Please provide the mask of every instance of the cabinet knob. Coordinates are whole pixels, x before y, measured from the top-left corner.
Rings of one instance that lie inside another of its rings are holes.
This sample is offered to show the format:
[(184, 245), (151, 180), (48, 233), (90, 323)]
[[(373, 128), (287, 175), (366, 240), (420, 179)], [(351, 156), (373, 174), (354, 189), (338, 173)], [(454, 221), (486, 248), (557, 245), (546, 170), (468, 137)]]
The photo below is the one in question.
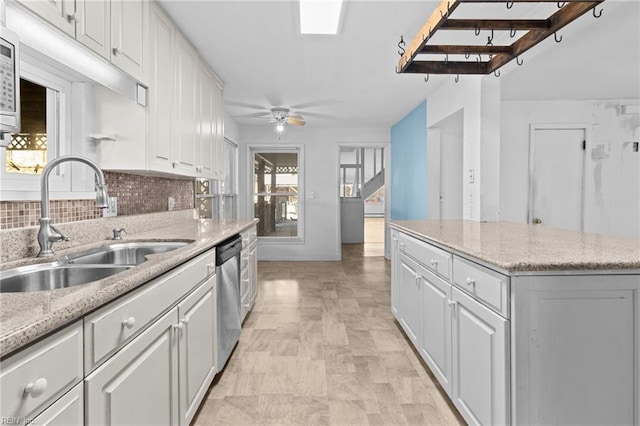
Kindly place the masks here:
[(24, 393), (30, 395), (35, 398), (36, 398), (43, 394), (48, 386), (48, 381), (44, 378), (38, 378), (35, 382), (27, 384), (24, 389)]
[(181, 323), (185, 325), (187, 325), (189, 323), (189, 319), (187, 318), (183, 318), (185, 319), (182, 319)]
[(75, 14), (66, 14), (66, 16), (67, 22), (72, 23), (70, 22), (80, 23), (80, 20), (79, 20), (77, 15)]
[(178, 331), (182, 329), (184, 325), (182, 321), (179, 322), (179, 323), (172, 326), (174, 330)]
[(432, 266), (437, 267), (438, 263), (438, 261), (434, 259), (431, 259), (430, 262)]
[(215, 272), (215, 264), (216, 263), (212, 262), (208, 264), (207, 265), (207, 272), (209, 275)]
[(178, 161), (173, 161), (172, 163), (172, 167), (175, 168), (178, 166)]
[(129, 318), (122, 321), (122, 326), (128, 329), (129, 329), (133, 328), (136, 322), (135, 318), (132, 316), (133, 317), (129, 317)]
[(467, 277), (466, 280), (466, 284), (471, 286), (475, 285), (475, 280), (473, 278)]
[(401, 250), (405, 250), (406, 246), (406, 243), (400, 242), (400, 246)]
[(447, 302), (448, 306), (450, 306), (455, 309), (457, 302), (453, 300), (448, 300)]
[(115, 47), (112, 50), (113, 55), (115, 56), (119, 54), (120, 52), (119, 48)]

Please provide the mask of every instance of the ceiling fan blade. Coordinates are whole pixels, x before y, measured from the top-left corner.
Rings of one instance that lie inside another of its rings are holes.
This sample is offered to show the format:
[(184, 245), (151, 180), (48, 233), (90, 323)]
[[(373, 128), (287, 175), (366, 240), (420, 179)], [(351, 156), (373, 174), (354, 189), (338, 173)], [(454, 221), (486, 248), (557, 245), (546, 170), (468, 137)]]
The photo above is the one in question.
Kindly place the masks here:
[(249, 103), (233, 101), (226, 101), (225, 104), (229, 106), (241, 107), (246, 108), (258, 110), (267, 110), (266, 106), (261, 105), (249, 104)]
[(298, 126), (303, 126), (306, 124), (304, 120), (295, 118), (296, 117), (291, 116), (287, 118), (287, 122), (289, 125)]
[(292, 114), (294, 115), (288, 115), (289, 119), (299, 120), (304, 121), (304, 119), (301, 115), (297, 114)]
[(232, 115), (232, 117), (237, 118), (270, 118), (272, 115), (268, 112), (255, 112), (257, 113), (242, 114), (236, 115)]

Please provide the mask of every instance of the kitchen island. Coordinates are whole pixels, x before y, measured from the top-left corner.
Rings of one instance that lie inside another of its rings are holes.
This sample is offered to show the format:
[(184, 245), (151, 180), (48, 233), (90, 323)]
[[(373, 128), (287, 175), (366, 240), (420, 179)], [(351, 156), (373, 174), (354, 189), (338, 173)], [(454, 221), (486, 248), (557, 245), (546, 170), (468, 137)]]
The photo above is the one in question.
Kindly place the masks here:
[(640, 424), (640, 241), (529, 225), (503, 222), (484, 223), (456, 220), (444, 221), (393, 221), (392, 226), (392, 311), (409, 339), (459, 411), (470, 424)]

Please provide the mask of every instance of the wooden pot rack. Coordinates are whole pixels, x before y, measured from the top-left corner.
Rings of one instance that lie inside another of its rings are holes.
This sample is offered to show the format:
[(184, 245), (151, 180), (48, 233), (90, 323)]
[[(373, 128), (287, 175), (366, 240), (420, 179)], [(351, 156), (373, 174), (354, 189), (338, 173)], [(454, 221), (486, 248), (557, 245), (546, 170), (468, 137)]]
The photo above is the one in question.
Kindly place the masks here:
[[(595, 18), (601, 17), (602, 11), (596, 12), (596, 7), (605, 0), (590, 1), (578, 0), (569, 0), (563, 1), (547, 0), (442, 0), (435, 10), (413, 39), (406, 50), (402, 47), (403, 39), (399, 44), (401, 57), (396, 68), (396, 73), (451, 74), (489, 74), (496, 71), (501, 67), (553, 34), (558, 43), (562, 40), (557, 37), (556, 32), (591, 9)], [(464, 3), (506, 3), (506, 8), (511, 9), (514, 3), (557, 3), (558, 10), (545, 19), (452, 19), (453, 13), (459, 5)], [(487, 44), (479, 45), (436, 45), (428, 44), (438, 31), (474, 31), (476, 36), (483, 30), (490, 30), (492, 34)], [(492, 45), (493, 31), (508, 31), (515, 41), (510, 45)], [(444, 54), (446, 59), (437, 61), (419, 59), (421, 54)], [(448, 55), (465, 55), (466, 60), (449, 60)], [(515, 38), (516, 31), (527, 31), (522, 37)], [(482, 55), (488, 55), (488, 60), (482, 60)]]

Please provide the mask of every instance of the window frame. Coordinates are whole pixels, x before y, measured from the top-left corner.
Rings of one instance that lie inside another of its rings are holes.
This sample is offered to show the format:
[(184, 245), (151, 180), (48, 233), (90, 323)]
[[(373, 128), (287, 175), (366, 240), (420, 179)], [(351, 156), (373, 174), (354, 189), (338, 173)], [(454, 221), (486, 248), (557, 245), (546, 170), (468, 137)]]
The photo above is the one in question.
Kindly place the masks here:
[(247, 145), (247, 151), (248, 189), (248, 195), (247, 204), (250, 217), (255, 218), (254, 207), (254, 197), (259, 195), (254, 192), (255, 172), (255, 154), (267, 153), (297, 153), (298, 157), (298, 184), (297, 235), (296, 237), (290, 237), (258, 236), (258, 241), (262, 244), (305, 244), (305, 218), (304, 161), (304, 145)]
[[(225, 159), (224, 164), (224, 178), (222, 182), (226, 181), (227, 171), (227, 146), (231, 151), (232, 155), (231, 164), (232, 168), (231, 173), (232, 188), (229, 191), (226, 185), (221, 185), (221, 189), (220, 194), (220, 199), (221, 217), (228, 219), (234, 219), (238, 217), (238, 187), (239, 189), (238, 181), (239, 177), (238, 168), (239, 147), (236, 143), (227, 138), (224, 138), (224, 145), (225, 149), (223, 151)], [(230, 198), (233, 202), (233, 211), (231, 215), (224, 211), (223, 206), (225, 206), (225, 198)]]

